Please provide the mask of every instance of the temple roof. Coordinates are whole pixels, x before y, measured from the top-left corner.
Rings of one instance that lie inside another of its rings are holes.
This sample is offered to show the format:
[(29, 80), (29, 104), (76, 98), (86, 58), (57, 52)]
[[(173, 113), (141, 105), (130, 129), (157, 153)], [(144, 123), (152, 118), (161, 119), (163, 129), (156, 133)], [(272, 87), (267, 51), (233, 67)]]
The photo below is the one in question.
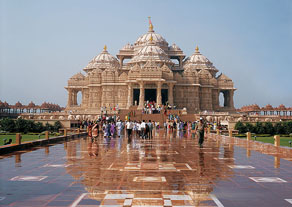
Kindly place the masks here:
[(197, 69), (202, 69), (213, 70), (217, 72), (219, 71), (214, 67), (212, 62), (207, 58), (199, 52), (199, 48), (197, 46), (196, 49), (195, 53), (194, 53), (184, 61), (183, 65), (185, 66), (183, 67), (191, 67)]
[(76, 74), (71, 77), (70, 79), (84, 79), (85, 76), (80, 72)]
[(152, 42), (151, 35), (148, 43), (137, 52), (137, 54), (133, 57), (129, 63), (147, 62), (149, 60), (156, 62), (162, 62), (168, 64), (173, 64), (173, 63), (163, 49), (162, 49), (154, 43)]
[(95, 56), (83, 70), (87, 72), (88, 72), (96, 68), (103, 68), (114, 67), (118, 67), (119, 63), (117, 59), (109, 53), (108, 52), (106, 47), (105, 45), (104, 49), (99, 55)]

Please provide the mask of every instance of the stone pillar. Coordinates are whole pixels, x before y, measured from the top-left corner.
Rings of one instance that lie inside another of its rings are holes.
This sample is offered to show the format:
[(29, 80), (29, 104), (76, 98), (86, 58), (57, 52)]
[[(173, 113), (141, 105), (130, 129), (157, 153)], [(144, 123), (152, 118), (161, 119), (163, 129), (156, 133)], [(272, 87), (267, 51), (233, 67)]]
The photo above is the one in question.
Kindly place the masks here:
[(67, 107), (73, 106), (72, 105), (72, 89), (69, 88), (68, 91), (68, 96)]
[(130, 108), (132, 106), (133, 100), (133, 87), (131, 83), (129, 83), (128, 86), (128, 99), (127, 108)]
[(251, 132), (248, 132), (246, 133), (247, 137), (247, 141), (250, 141), (251, 139)]
[(67, 136), (67, 129), (64, 129), (64, 136)]
[(20, 133), (16, 133), (16, 144), (19, 145), (21, 144), (21, 141), (22, 137)]
[(45, 139), (47, 139), (48, 141), (49, 137), (49, 131), (45, 131)]
[(162, 104), (162, 100), (160, 99), (162, 99), (161, 94), (161, 82), (158, 82), (157, 85), (157, 100), (156, 101), (157, 105), (161, 105)]
[(174, 102), (173, 104), (173, 84), (171, 83), (169, 84), (168, 85), (168, 90), (169, 88), (168, 93), (168, 99), (169, 105), (173, 106)]
[(182, 68), (183, 59), (184, 58), (180, 56), (179, 59), (179, 67)]
[(144, 83), (142, 82), (140, 82), (140, 89), (139, 104), (138, 109), (142, 109), (144, 106), (144, 92), (145, 94), (144, 87)]
[(279, 147), (280, 145), (280, 136), (279, 135), (275, 135), (274, 138), (274, 146)]
[(229, 92), (229, 106), (230, 108), (234, 108), (234, 99), (233, 101), (234, 92), (235, 91), (231, 90)]
[(77, 106), (75, 105), (77, 105), (77, 93), (79, 92), (74, 90), (73, 95), (73, 105)]
[(232, 137), (233, 133), (232, 134), (232, 129), (230, 129), (229, 132), (229, 137)]

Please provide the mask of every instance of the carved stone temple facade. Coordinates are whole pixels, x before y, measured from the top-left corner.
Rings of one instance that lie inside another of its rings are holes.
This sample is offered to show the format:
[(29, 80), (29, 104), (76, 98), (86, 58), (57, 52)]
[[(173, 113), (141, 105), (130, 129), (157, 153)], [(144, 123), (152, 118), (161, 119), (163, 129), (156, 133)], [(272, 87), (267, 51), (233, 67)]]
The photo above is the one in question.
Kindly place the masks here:
[[(191, 56), (187, 58), (181, 49), (175, 44), (169, 45), (167, 41), (160, 35), (154, 32), (152, 23), (150, 22), (148, 32), (137, 39), (134, 44), (127, 44), (117, 53), (117, 58), (108, 53), (106, 45), (102, 52), (92, 59), (84, 69), (85, 75), (78, 73), (72, 76), (68, 81), (68, 86), (64, 88), (68, 91), (68, 100), (66, 110), (71, 110), (86, 114), (93, 113), (100, 113), (101, 107), (112, 108), (118, 106), (119, 109), (126, 109), (133, 108), (142, 109), (146, 100), (154, 101), (159, 105), (166, 103), (180, 109), (186, 108), (189, 113), (196, 113), (200, 111), (234, 111), (233, 95), (235, 90), (233, 81), (224, 74), (216, 75), (218, 71), (208, 59), (199, 52), (198, 46), (195, 51)], [(223, 93), (224, 101), (223, 107), (219, 105), (219, 94)], [(81, 103), (77, 103), (77, 93), (82, 93), (82, 99)]]

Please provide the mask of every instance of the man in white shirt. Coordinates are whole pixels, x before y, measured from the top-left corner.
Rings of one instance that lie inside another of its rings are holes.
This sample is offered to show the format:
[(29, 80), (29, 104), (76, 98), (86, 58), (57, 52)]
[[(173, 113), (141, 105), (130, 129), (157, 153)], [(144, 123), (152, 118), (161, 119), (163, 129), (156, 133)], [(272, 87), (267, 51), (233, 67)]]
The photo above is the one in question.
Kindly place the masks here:
[(128, 133), (128, 140), (131, 136), (133, 127), (133, 122), (129, 121), (126, 123), (127, 135)]
[(144, 119), (141, 124), (141, 130), (142, 138), (145, 138), (146, 134), (145, 135), (146, 124)]

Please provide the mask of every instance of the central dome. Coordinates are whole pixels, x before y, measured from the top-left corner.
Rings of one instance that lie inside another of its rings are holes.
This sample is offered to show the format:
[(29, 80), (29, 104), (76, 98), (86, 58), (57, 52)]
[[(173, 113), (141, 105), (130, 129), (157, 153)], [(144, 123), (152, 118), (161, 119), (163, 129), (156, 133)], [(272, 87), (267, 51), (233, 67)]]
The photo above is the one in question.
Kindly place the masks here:
[[(148, 42), (147, 41), (146, 46), (142, 47), (137, 53), (131, 60), (129, 63), (135, 63), (146, 62), (149, 60), (151, 60), (155, 62), (164, 63), (173, 65), (173, 63), (163, 49), (153, 43), (152, 40), (151, 35), (150, 38)], [(150, 44), (149, 42), (150, 40)]]
[(151, 39), (151, 42), (160, 47), (165, 51), (169, 50), (168, 49), (168, 43), (161, 35), (154, 32), (152, 23), (150, 23), (149, 26), (149, 31), (145, 34), (139, 37), (134, 44), (136, 53), (141, 47), (142, 47), (146, 45)]
[(164, 46), (168, 46), (168, 44), (166, 40), (159, 34), (158, 34), (153, 31), (150, 31), (145, 34), (139, 37), (134, 44), (135, 46), (139, 46), (147, 44), (147, 42), (149, 42), (152, 35), (153, 41), (156, 45)]

